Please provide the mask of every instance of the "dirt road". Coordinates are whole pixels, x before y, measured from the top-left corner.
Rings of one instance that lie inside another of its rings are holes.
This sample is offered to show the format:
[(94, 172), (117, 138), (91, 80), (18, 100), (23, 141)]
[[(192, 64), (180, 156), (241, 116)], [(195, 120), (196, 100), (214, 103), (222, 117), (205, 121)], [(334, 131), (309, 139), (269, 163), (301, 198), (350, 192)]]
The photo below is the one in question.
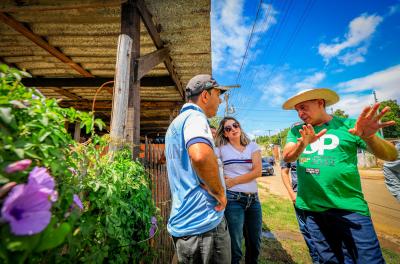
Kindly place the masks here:
[[(360, 170), (363, 192), (368, 203), (375, 228), (381, 239), (381, 243), (385, 244), (390, 247), (397, 250), (395, 251), (400, 251), (400, 204), (389, 192), (386, 188), (383, 178), (382, 170)], [(281, 180), (280, 170), (276, 168), (276, 176), (262, 177), (257, 180), (265, 184), (266, 184), (272, 193), (288, 198), (287, 192)]]

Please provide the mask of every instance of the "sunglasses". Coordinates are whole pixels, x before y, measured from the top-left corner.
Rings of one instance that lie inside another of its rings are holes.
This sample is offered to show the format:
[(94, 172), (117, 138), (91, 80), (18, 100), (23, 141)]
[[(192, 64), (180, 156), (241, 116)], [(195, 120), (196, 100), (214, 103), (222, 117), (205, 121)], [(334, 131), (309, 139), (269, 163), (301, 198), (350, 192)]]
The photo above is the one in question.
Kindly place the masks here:
[(240, 128), (240, 124), (236, 122), (232, 124), (232, 126), (229, 125), (224, 127), (224, 131), (229, 133), (232, 129), (233, 128), (237, 129)]

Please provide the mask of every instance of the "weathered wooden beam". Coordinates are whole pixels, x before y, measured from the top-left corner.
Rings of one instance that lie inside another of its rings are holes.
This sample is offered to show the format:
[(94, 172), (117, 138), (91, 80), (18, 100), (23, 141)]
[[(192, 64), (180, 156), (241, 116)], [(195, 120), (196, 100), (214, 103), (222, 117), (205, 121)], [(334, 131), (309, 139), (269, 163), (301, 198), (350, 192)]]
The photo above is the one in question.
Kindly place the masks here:
[(169, 127), (167, 126), (171, 123), (170, 122), (169, 120), (156, 120), (152, 119), (154, 120), (144, 120), (140, 122), (144, 125), (142, 126), (164, 126)]
[[(25, 86), (30, 87), (99, 87), (106, 82), (115, 80), (112, 78), (106, 77), (84, 78), (41, 78), (38, 77), (34, 78), (22, 78), (22, 82)], [(142, 77), (139, 84), (143, 87), (156, 87), (173, 86), (175, 85), (173, 81), (170, 76), (164, 75), (166, 76), (148, 77)]]
[[(141, 107), (145, 110), (149, 109), (154, 110), (156, 110), (162, 108), (167, 108), (176, 109), (174, 108), (179, 107), (183, 104), (181, 102), (171, 101), (141, 101)], [(64, 106), (75, 105), (79, 106), (81, 108), (89, 106), (91, 107), (93, 103), (92, 99), (87, 101), (89, 102), (83, 102), (80, 100), (63, 100), (59, 103), (64, 107)], [(103, 108), (103, 109), (112, 107), (112, 101), (110, 100), (96, 100), (95, 105), (96, 108)]]
[(44, 5), (38, 4), (19, 5), (12, 3), (17, 1), (12, 1), (0, 2), (0, 12), (29, 12), (52, 11), (59, 10), (80, 9), (93, 8), (106, 7), (119, 6), (128, 0), (69, 0), (67, 3), (62, 1), (53, 1), (52, 3)]
[[(143, 0), (137, 0), (137, 7), (139, 11), (142, 18), (144, 24), (157, 49), (161, 49), (164, 48), (164, 44), (162, 40), (161, 39), (159, 32), (152, 19), (152, 15), (151, 14), (147, 8)], [(183, 98), (184, 98), (184, 94), (182, 84), (173, 64), (172, 60), (170, 56), (166, 56), (168, 57), (164, 60), (164, 63), (168, 71), (176, 86), (182, 97)]]
[(79, 121), (75, 123), (74, 126), (74, 139), (76, 142), (80, 142), (80, 138), (81, 134), (80, 136), (81, 132), (80, 123)]
[(154, 131), (159, 132), (163, 131), (166, 132), (168, 128), (168, 126), (147, 126), (149, 127), (144, 127), (143, 126), (142, 131), (149, 131), (153, 132)]
[(79, 100), (83, 102), (87, 102), (88, 100), (81, 97), (76, 94), (71, 92), (66, 89), (55, 87), (51, 89), (56, 92), (69, 98)]
[(169, 55), (169, 49), (167, 48), (161, 48), (161, 49), (145, 55), (136, 59), (137, 70), (137, 74), (135, 74), (135, 78), (138, 78), (135, 80), (139, 80), (149, 72), (156, 66), (164, 61)]
[(130, 76), (132, 39), (128, 35), (120, 34), (118, 41), (118, 45), (116, 65), (116, 70), (112, 106), (112, 114), (110, 130), (110, 151), (114, 151), (122, 146), (125, 140), (125, 133), (126, 119), (127, 115), (126, 111), (128, 107), (129, 83)]
[(87, 71), (68, 57), (63, 53), (51, 45), (41, 37), (33, 32), (21, 23), (16, 20), (6, 13), (0, 12), (0, 21), (1, 21), (20, 33), (27, 38), (43, 49), (48, 52), (53, 56), (66, 64), (82, 75), (86, 77), (94, 77), (91, 73)]
[(129, 143), (132, 143), (133, 159), (139, 158), (140, 148), (140, 79), (135, 76), (137, 74), (135, 65), (136, 61), (140, 56), (140, 17), (139, 12), (136, 6), (136, 0), (128, 0), (127, 2), (121, 5), (121, 34), (128, 36), (132, 39), (130, 59), (129, 86), (128, 105), (127, 109), (126, 124), (125, 137)]

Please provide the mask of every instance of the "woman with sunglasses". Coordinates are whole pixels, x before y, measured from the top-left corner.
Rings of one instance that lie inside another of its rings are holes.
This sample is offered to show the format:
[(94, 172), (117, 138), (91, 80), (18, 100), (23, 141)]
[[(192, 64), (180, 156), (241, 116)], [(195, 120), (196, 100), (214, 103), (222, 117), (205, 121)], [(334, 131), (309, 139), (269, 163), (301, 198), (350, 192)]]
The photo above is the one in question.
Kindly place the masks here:
[(242, 130), (238, 121), (232, 117), (226, 117), (221, 121), (217, 133), (216, 140), (217, 150), (216, 148), (217, 155), (223, 163), (224, 174), (227, 191), (227, 196), (228, 202), (225, 210), (225, 214), (231, 238), (232, 263), (239, 263), (242, 256), (242, 252), (241, 248), (244, 235), (246, 248), (245, 257), (245, 263), (257, 263), (260, 249), (262, 226), (262, 215), (261, 206), (258, 197), (258, 191), (256, 178), (261, 176), (262, 167), (260, 147), (255, 143), (250, 141), (248, 137)]

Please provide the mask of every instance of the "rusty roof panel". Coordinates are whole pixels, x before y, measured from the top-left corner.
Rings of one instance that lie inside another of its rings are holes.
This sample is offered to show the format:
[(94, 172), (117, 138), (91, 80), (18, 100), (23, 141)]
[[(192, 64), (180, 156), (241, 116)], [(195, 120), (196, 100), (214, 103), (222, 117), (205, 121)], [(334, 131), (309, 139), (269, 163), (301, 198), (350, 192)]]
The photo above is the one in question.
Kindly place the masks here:
[[(18, 7), (13, 0), (2, 0), (0, 4), (0, 12), (7, 12), (9, 16), (22, 23), (35, 34), (60, 51), (84, 69), (94, 76), (112, 78), (115, 73), (116, 56), (118, 37), (120, 33), (120, 0), (105, 1), (101, 0), (28, 0), (18, 1)], [(211, 73), (211, 59), (210, 0), (145, 0), (145, 4), (152, 15), (154, 23), (160, 28), (160, 36), (164, 44), (169, 48), (173, 64), (184, 88), (190, 78), (199, 73)], [(33, 76), (50, 77), (82, 77), (79, 73), (7, 25), (0, 22), (0, 56), (2, 60), (30, 72)], [(156, 109), (164, 113), (170, 113), (184, 101), (175, 87), (141, 87), (141, 101), (177, 101), (176, 105), (172, 106), (167, 104)], [(156, 49), (142, 22), (141, 27), (141, 55), (148, 54)], [(73, 104), (77, 105), (75, 99), (69, 98), (55, 88), (40, 88), (41, 92), (48, 97), (63, 98), (63, 105), (68, 106), (68, 101), (75, 100)], [(84, 99), (92, 100), (97, 89), (75, 87), (67, 90)], [(147, 76), (163, 76), (168, 74), (164, 64), (158, 64)], [(112, 95), (105, 89), (97, 95), (97, 100), (111, 100)]]

